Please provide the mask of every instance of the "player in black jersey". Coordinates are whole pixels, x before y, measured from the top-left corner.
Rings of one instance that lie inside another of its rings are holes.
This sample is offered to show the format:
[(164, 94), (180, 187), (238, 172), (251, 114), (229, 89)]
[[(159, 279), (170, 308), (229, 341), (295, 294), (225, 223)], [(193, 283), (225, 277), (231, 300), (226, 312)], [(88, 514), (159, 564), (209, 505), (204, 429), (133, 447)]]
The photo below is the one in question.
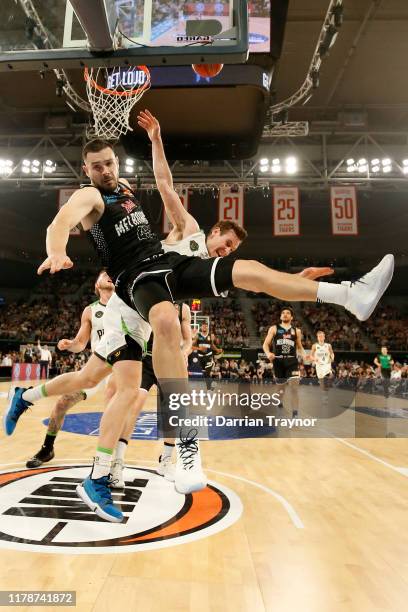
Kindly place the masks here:
[[(233, 260), (228, 256), (240, 243), (229, 241), (229, 237), (218, 234), (209, 248), (210, 259), (202, 259), (171, 253), (163, 254), (160, 242), (153, 234), (141, 207), (127, 181), (119, 178), (119, 162), (110, 143), (96, 140), (86, 144), (83, 151), (85, 172), (91, 181), (91, 185), (75, 192), (66, 205), (62, 207), (47, 231), (47, 257), (38, 270), (39, 275), (48, 269), (51, 273), (74, 266), (66, 252), (70, 230), (79, 224), (90, 233), (111, 278), (115, 281), (118, 295), (143, 318), (149, 321), (154, 331), (153, 358), (155, 372), (159, 379), (187, 379), (186, 365), (179, 347), (180, 327), (172, 302), (176, 299), (215, 296), (235, 287), (255, 292), (264, 292), (283, 300), (300, 301), (321, 301), (342, 305), (363, 321), (368, 318), (391, 280), (393, 271), (393, 255), (386, 256), (376, 268), (366, 275), (362, 283), (318, 283), (303, 277), (275, 271), (255, 261)], [(109, 404), (101, 422), (99, 444), (91, 478), (85, 481), (90, 493), (100, 500), (95, 506), (105, 519), (120, 522), (124, 516), (113, 504), (107, 489), (111, 453), (119, 438), (129, 405), (135, 401), (141, 378), (140, 361), (136, 370), (133, 363), (123, 358), (123, 352), (118, 350), (119, 361), (113, 363), (117, 377), (117, 392)], [(139, 123), (151, 121), (147, 129), (154, 152), (154, 161), (157, 186), (168, 211), (179, 204), (179, 198), (172, 186), (172, 181), (160, 137), (160, 126), (146, 114), (139, 116)], [(5, 430), (10, 436), (20, 415), (29, 407), (23, 397), (24, 389), (17, 389), (12, 397), (4, 421)], [(137, 341), (132, 359), (140, 359), (142, 350)], [(195, 445), (195, 440), (187, 440), (186, 444)]]
[[(293, 417), (298, 416), (299, 405), (298, 388), (300, 380), (300, 376), (298, 358), (299, 353), (304, 360), (306, 356), (302, 343), (302, 334), (300, 328), (293, 326), (293, 310), (289, 307), (284, 307), (281, 312), (280, 317), (280, 323), (269, 328), (268, 332), (263, 345), (263, 349), (268, 358), (273, 364), (273, 366), (276, 382), (279, 386), (288, 385), (290, 390), (290, 403)], [(284, 388), (280, 393), (284, 395)]]
[(218, 354), (223, 351), (215, 345), (215, 339), (213, 335), (209, 333), (208, 323), (204, 321), (201, 325), (201, 329), (197, 334), (193, 348), (197, 353), (203, 373), (206, 384), (208, 390), (210, 390), (212, 386), (211, 372), (214, 365), (214, 351)]

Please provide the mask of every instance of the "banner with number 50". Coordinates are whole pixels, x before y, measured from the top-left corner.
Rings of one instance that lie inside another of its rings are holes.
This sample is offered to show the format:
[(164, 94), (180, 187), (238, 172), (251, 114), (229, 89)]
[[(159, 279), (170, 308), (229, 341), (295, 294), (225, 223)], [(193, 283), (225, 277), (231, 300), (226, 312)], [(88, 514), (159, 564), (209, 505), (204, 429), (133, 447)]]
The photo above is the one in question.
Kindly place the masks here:
[(274, 187), (273, 192), (273, 203), (274, 233), (275, 236), (299, 236), (300, 230), (300, 217), (299, 194), (299, 190), (295, 187)]
[(358, 225), (357, 204), (356, 189), (352, 186), (335, 186), (331, 188), (331, 207), (332, 229), (333, 235), (358, 235)]
[(242, 226), (244, 225), (244, 207), (243, 186), (235, 187), (233, 191), (230, 186), (221, 186), (219, 194), (219, 212), (218, 221), (232, 221)]

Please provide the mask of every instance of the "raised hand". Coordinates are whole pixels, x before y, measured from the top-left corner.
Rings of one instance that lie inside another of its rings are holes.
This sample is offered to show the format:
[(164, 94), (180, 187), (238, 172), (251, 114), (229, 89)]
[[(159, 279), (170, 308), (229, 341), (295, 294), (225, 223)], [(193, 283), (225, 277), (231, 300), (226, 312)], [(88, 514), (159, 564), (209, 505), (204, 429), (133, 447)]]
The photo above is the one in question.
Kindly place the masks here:
[(139, 126), (145, 129), (151, 141), (160, 138), (160, 125), (157, 119), (146, 109), (144, 111), (140, 111), (137, 117), (137, 121)]

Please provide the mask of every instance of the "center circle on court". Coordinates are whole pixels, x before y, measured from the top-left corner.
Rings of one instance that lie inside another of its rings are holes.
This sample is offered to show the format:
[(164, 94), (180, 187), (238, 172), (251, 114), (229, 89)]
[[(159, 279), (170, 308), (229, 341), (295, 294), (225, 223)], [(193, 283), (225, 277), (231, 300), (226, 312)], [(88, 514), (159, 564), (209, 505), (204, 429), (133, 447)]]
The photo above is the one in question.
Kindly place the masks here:
[(210, 481), (204, 490), (183, 496), (175, 490), (174, 483), (168, 481), (151, 469), (126, 466), (124, 474), (125, 490), (112, 491), (114, 503), (118, 505), (124, 514), (124, 523), (118, 524), (103, 521), (76, 496), (75, 487), (89, 474), (90, 466), (79, 465), (69, 466), (40, 467), (32, 470), (16, 470), (0, 473), (0, 548), (36, 552), (49, 552), (59, 554), (105, 554), (133, 552), (168, 547), (201, 539), (222, 531), (237, 521), (242, 513), (242, 503), (238, 496), (228, 488)]

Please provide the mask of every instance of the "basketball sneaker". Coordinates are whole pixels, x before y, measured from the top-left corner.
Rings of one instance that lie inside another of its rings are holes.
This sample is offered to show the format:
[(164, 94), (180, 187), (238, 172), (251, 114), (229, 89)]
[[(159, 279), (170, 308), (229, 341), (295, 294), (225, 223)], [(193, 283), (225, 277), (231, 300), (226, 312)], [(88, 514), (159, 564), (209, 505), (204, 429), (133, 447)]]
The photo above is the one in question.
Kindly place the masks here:
[(106, 476), (96, 479), (92, 479), (89, 475), (83, 482), (76, 487), (77, 494), (91, 510), (97, 514), (101, 518), (107, 521), (119, 523), (123, 521), (123, 514), (113, 503), (110, 487), (110, 476)]
[(191, 436), (189, 434), (184, 438), (181, 437), (175, 440), (177, 459), (175, 471), (175, 488), (179, 493), (186, 494), (201, 490), (205, 488), (207, 484), (207, 480), (205, 475), (202, 470), (199, 446), (199, 442), (195, 435)]
[(53, 449), (48, 449), (43, 445), (40, 450), (40, 451), (35, 454), (31, 459), (26, 462), (26, 468), (36, 468), (40, 466), (44, 463), (51, 461), (55, 457)]
[(33, 405), (32, 403), (27, 401), (22, 398), (22, 395), (27, 389), (19, 387), (15, 387), (11, 395), (7, 411), (4, 415), (3, 420), (3, 424), (4, 430), (7, 436), (12, 435), (15, 429), (17, 422), (20, 417), (29, 407)]
[(159, 461), (157, 469), (157, 473), (162, 476), (167, 480), (171, 482), (175, 482), (175, 474), (176, 468), (174, 463), (172, 462), (171, 457), (162, 457), (162, 454), (159, 458)]
[(110, 487), (114, 489), (121, 489), (125, 488), (125, 485), (123, 476), (124, 464), (123, 460), (119, 459), (115, 459), (112, 463), (111, 470), (111, 476)]
[(380, 263), (369, 272), (355, 282), (343, 281), (341, 284), (348, 287), (348, 297), (345, 306), (358, 320), (363, 321), (368, 320), (391, 281), (394, 269), (394, 255), (388, 254), (382, 259)]

